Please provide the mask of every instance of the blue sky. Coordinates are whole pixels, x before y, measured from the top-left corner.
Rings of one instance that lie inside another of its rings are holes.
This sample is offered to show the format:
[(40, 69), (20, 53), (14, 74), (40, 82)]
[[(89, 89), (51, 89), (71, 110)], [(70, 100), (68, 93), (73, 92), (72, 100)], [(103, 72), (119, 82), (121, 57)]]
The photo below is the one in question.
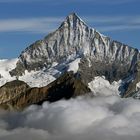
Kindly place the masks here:
[(52, 31), (56, 29), (61, 23), (65, 18), (68, 15), (72, 12), (76, 12), (88, 25), (96, 29), (102, 33), (111, 37), (112, 39), (117, 40), (134, 47), (140, 49), (140, 10), (139, 8), (140, 4), (140, 0), (0, 0), (0, 59), (5, 58), (13, 58), (18, 57), (21, 52), (33, 42), (42, 38)]

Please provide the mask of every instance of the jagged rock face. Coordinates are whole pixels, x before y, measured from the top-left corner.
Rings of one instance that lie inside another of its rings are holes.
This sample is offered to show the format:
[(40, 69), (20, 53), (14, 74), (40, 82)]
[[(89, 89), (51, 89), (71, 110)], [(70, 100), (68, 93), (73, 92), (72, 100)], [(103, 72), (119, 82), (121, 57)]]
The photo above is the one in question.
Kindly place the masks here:
[(0, 98), (1, 104), (0, 102), (0, 107), (4, 109), (8, 109), (10, 110), (12, 109), (21, 110), (26, 107), (33, 104), (41, 104), (45, 101), (53, 102), (64, 98), (66, 99), (70, 99), (71, 97), (75, 97), (77, 96), (86, 94), (90, 92), (90, 89), (84, 84), (83, 83), (79, 77), (71, 72), (67, 73), (66, 73), (60, 77), (55, 81), (47, 86), (39, 88), (35, 87), (36, 88), (30, 88), (28, 85), (21, 81), (13, 81), (8, 83), (1, 87), (0, 92)]
[(73, 74), (73, 72), (68, 72), (70, 73), (66, 73), (59, 78), (55, 81), (49, 85), (48, 84), (49, 89), (48, 100), (52, 102), (55, 101), (59, 100), (63, 98), (69, 99), (69, 98), (78, 96), (87, 94), (87, 93), (91, 92), (89, 88), (82, 82), (80, 77), (76, 74)]
[(56, 31), (52, 33), (47, 36), (42, 40), (36, 42), (30, 46), (24, 51), (23, 51), (19, 57), (19, 60), (17, 64), (17, 68), (12, 71), (11, 70), (11, 75), (21, 75), (24, 71), (26, 68), (28, 71), (33, 70), (37, 70), (43, 67), (45, 67), (49, 68), (52, 64), (53, 62), (57, 62), (60, 63), (70, 59), (78, 56), (87, 58), (88, 57), (91, 59), (93, 64), (98, 61), (101, 62), (103, 61), (104, 65), (108, 63), (113, 66), (114, 63), (116, 63), (123, 67), (124, 64), (127, 65), (127, 71), (133, 71), (135, 64), (139, 58), (139, 54), (138, 50), (127, 46), (123, 44), (116, 41), (112, 41), (109, 37), (104, 36), (97, 31), (92, 28), (88, 27), (74, 12), (73, 14), (69, 15), (66, 19)]
[(139, 84), (140, 80), (140, 61), (139, 61), (136, 66), (136, 70), (134, 74), (134, 80), (131, 82), (127, 83), (128, 88), (127, 89), (124, 95), (122, 96), (125, 97), (129, 97), (133, 96), (135, 99), (135, 97), (140, 99), (140, 97), (138, 97), (139, 95), (137, 94), (140, 94), (140, 89), (137, 90), (136, 87), (138, 86), (136, 86), (138, 82)]
[[(83, 82), (87, 84), (95, 78), (93, 77), (100, 76), (105, 76), (108, 81), (110, 82), (117, 81), (121, 79), (122, 79), (122, 80), (130, 75), (135, 72), (136, 72), (134, 68), (133, 71), (130, 69), (131, 65), (126, 63), (124, 63), (120, 64), (120, 62), (110, 63), (109, 63), (102, 61), (98, 61), (98, 62), (84, 58), (85, 59), (82, 59), (80, 64), (79, 65), (79, 71), (78, 71), (80, 75), (82, 80), (83, 80)], [(89, 64), (90, 62), (90, 66)]]
[(19, 93), (22, 93), (23, 91), (23, 93), (28, 89), (30, 88), (26, 83), (22, 81), (14, 80), (14, 81), (6, 83), (4, 86), (0, 87), (0, 104), (8, 101), (13, 99), (17, 96), (21, 94)]

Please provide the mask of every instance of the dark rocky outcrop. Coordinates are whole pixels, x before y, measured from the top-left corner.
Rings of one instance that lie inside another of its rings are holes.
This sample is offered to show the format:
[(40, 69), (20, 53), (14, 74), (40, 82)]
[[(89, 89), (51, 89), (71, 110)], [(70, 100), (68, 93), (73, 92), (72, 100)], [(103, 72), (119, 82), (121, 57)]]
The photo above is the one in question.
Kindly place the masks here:
[[(137, 91), (136, 86), (137, 83), (140, 82), (140, 62), (138, 62), (136, 66), (136, 69), (134, 75), (134, 79), (131, 83), (130, 81), (127, 86), (128, 86), (128, 87), (123, 97), (128, 97), (137, 96), (137, 93), (140, 91)], [(140, 90), (139, 88), (138, 90)]]
[[(75, 97), (81, 95), (86, 94), (91, 91), (90, 90), (86, 85), (84, 85), (80, 78), (79, 79), (78, 75), (73, 74), (73, 72), (68, 72), (70, 73), (66, 73), (60, 77), (55, 81), (48, 85), (44, 87), (39, 88), (35, 87), (36, 88), (31, 88), (25, 83), (21, 81), (18, 81), (18, 80), (10, 82), (1, 87), (0, 92), (0, 101), (2, 101), (0, 105), (1, 108), (8, 109), (12, 109), (21, 110), (26, 107), (33, 104), (41, 104), (45, 101), (53, 102), (64, 98), (66, 99), (70, 99), (71, 97)], [(7, 98), (8, 96), (8, 100)]]
[[(117, 81), (121, 79), (123, 80), (124, 79), (130, 75), (135, 73), (136, 72), (134, 68), (132, 69), (131, 70), (131, 65), (124, 62), (125, 63), (120, 64), (120, 61), (111, 63), (102, 61), (95, 61), (91, 59), (90, 60), (86, 58), (84, 58), (84, 60), (83, 58), (79, 64), (79, 72), (83, 81), (87, 84), (88, 83), (92, 80), (95, 78), (93, 77), (100, 76), (105, 76), (108, 81), (110, 82)], [(90, 62), (90, 67), (89, 65)]]
[(1, 87), (0, 88), (0, 103), (3, 103), (13, 99), (18, 96), (22, 93), (23, 93), (29, 89), (30, 88), (25, 82), (17, 80), (15, 80), (11, 82), (8, 82), (4, 85)]
[(84, 95), (90, 92), (90, 90), (82, 81), (78, 74), (73, 74), (73, 72), (68, 72), (70, 73), (66, 73), (56, 80), (57, 81), (52, 82), (49, 86), (48, 84), (49, 90), (48, 88), (49, 93), (48, 96), (48, 100), (52, 102), (55, 101), (56, 101), (64, 97), (67, 99), (72, 98), (70, 97), (75, 97), (80, 95)]

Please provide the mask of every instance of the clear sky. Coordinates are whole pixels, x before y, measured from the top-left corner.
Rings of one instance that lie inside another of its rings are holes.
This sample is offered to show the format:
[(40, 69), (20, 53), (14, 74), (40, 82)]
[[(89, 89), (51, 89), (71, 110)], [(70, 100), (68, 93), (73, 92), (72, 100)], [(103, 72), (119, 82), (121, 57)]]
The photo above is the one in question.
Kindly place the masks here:
[(42, 38), (52, 31), (56, 29), (59, 25), (65, 18), (68, 15), (73, 12), (75, 12), (90, 26), (97, 29), (97, 30), (106, 35), (111, 37), (112, 39), (117, 40), (134, 47), (140, 49), (140, 0), (0, 0), (0, 59), (5, 58), (13, 58), (18, 57), (21, 52), (33, 42)]

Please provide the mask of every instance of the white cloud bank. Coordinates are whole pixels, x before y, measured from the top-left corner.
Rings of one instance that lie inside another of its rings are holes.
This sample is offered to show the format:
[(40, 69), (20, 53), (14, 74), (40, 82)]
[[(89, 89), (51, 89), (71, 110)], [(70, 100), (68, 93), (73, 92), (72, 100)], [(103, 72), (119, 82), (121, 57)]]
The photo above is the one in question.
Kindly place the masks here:
[(46, 102), (41, 106), (31, 106), (23, 112), (17, 113), (4, 112), (0, 111), (0, 140), (60, 140), (109, 140), (139, 140), (140, 136), (140, 101), (129, 98), (130, 99), (122, 99), (116, 96), (110, 96), (106, 97), (97, 97), (93, 98), (83, 97), (79, 97), (76, 99), (72, 99), (68, 101), (64, 101), (64, 100), (50, 104)]

